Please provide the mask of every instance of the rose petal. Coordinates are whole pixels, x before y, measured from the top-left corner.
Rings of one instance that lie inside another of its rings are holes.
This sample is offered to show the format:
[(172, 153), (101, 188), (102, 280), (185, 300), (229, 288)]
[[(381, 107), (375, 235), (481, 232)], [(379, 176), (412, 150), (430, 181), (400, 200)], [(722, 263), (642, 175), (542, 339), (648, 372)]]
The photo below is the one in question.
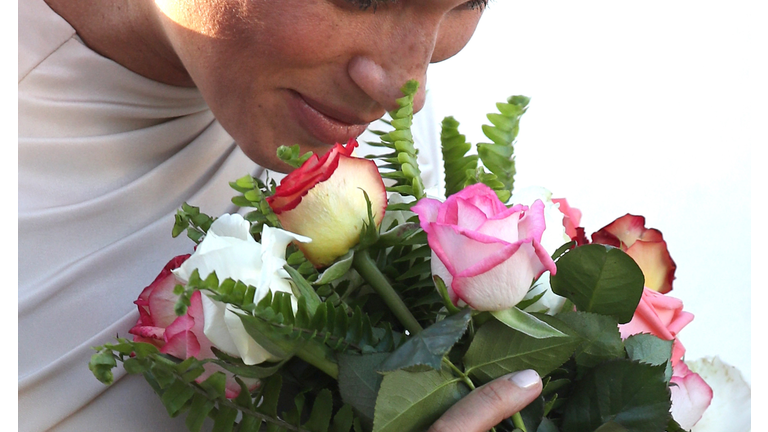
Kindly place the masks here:
[[(495, 238), (470, 231), (465, 231), (455, 225), (432, 224), (433, 240), (429, 242), (432, 249), (440, 258), (451, 274), (455, 277), (461, 274), (468, 276), (484, 272), (509, 258), (513, 252), (510, 244)], [(469, 269), (471, 274), (465, 274)]]
[(680, 362), (674, 369), (673, 375), (670, 381), (671, 385), (670, 387), (672, 403), (671, 412), (673, 417), (683, 429), (690, 430), (700, 419), (712, 400), (713, 394), (712, 390), (702, 378), (698, 374), (691, 372), (683, 362)]
[(692, 371), (699, 374), (712, 389), (713, 397), (709, 407), (704, 412), (702, 417), (691, 430), (691, 432), (749, 432), (751, 428), (751, 387), (744, 379), (738, 369), (722, 361), (718, 356), (686, 362)]
[(522, 300), (536, 275), (544, 271), (544, 267), (535, 256), (532, 244), (523, 244), (507, 260), (500, 264), (494, 266), (484, 273), (475, 274), (470, 277), (454, 276), (453, 287), (456, 295), (476, 310), (493, 311), (507, 309), (517, 304)]
[(640, 267), (645, 277), (645, 286), (655, 291), (666, 293), (672, 290), (672, 283), (675, 277), (676, 265), (669, 255), (666, 242), (662, 241), (656, 242), (648, 242), (641, 240), (637, 240), (633, 245), (626, 250), (627, 254), (631, 256)]
[(378, 227), (383, 217), (387, 203), (385, 186), (374, 161), (340, 155), (338, 161), (338, 166), (326, 180), (316, 184), (309, 190), (300, 203), (291, 210), (277, 215), (284, 229), (311, 238), (313, 242), (297, 244), (308, 259), (317, 267), (327, 266), (345, 253), (358, 242), (363, 225), (368, 221), (366, 194), (370, 200), (374, 221)]

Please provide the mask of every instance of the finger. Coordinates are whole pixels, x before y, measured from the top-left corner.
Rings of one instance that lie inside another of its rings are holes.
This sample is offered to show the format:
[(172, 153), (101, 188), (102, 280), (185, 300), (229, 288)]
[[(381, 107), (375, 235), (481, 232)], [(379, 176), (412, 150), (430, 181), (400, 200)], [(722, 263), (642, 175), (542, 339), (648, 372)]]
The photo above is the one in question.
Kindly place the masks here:
[(428, 432), (485, 432), (503, 420), (520, 411), (537, 397), (541, 393), (542, 385), (539, 375), (534, 370), (524, 370), (501, 377), (476, 389), (458, 402), (439, 418), (430, 428)]

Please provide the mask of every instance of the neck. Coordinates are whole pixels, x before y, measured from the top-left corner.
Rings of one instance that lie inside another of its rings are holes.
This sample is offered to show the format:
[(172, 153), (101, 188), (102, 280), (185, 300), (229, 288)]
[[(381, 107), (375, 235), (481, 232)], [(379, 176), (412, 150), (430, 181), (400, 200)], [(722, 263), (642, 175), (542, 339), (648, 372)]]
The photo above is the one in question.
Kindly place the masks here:
[(168, 39), (159, 20), (159, 13), (153, 0), (83, 0), (79, 1), (63, 0), (45, 0), (48, 5), (71, 25), (87, 46), (99, 54), (112, 60), (132, 71), (149, 79), (172, 85), (193, 87), (194, 84)]

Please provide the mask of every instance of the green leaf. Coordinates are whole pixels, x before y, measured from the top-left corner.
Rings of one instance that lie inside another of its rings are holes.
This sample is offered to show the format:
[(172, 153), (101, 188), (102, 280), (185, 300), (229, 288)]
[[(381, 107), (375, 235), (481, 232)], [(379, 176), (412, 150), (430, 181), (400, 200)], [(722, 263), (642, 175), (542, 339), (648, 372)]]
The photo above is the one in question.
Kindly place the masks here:
[(104, 384), (111, 385), (114, 380), (112, 370), (116, 365), (116, 360), (114, 355), (110, 349), (104, 349), (95, 354), (92, 355), (88, 366), (89, 368), (97, 379)]
[(631, 257), (619, 249), (604, 245), (592, 244), (577, 247), (563, 255), (557, 262), (557, 273), (550, 278), (553, 292), (571, 300), (580, 311), (598, 313), (615, 317), (622, 324), (630, 321), (643, 293), (644, 277), (642, 271)]
[(433, 275), (433, 280), (442, 301), (448, 312), (452, 315), (457, 313), (461, 310), (453, 304), (448, 293), (447, 288), (443, 280), (437, 275)]
[(208, 415), (214, 407), (215, 403), (204, 396), (204, 395), (198, 393), (193, 396), (188, 416), (187, 416), (185, 423), (190, 432), (199, 432)]
[(211, 399), (221, 399), (225, 398), (226, 390), (226, 375), (221, 372), (215, 372), (203, 381), (200, 385), (208, 394)]
[(520, 412), (521, 417), (527, 431), (537, 431), (544, 415), (545, 405), (544, 397), (538, 397), (522, 410)]
[(313, 432), (327, 432), (331, 421), (333, 407), (332, 392), (328, 389), (322, 389), (317, 396), (313, 404), (309, 419), (303, 426)]
[(301, 155), (300, 150), (300, 146), (297, 144), (289, 147), (287, 146), (282, 146), (278, 147), (277, 152), (277, 156), (284, 162), (294, 168), (300, 168), (304, 162), (310, 158), (314, 154), (311, 151), (307, 152), (303, 155)]
[(607, 360), (624, 357), (624, 347), (616, 320), (608, 316), (583, 312), (575, 312), (569, 311), (557, 315), (556, 318), (562, 321), (584, 339), (575, 352), (575, 357), (577, 364), (588, 367), (592, 367)]
[(665, 378), (668, 382), (672, 375), (672, 370), (671, 361), (673, 341), (661, 339), (654, 335), (645, 333), (629, 336), (624, 342), (624, 345), (629, 359), (652, 365), (665, 365)]
[(283, 266), (283, 267), (290, 276), (298, 290), (298, 294), (296, 297), (304, 299), (309, 310), (310, 314), (314, 314), (317, 308), (322, 302), (322, 301), (314, 289), (299, 272), (287, 264)]
[(168, 413), (172, 417), (177, 416), (181, 410), (192, 397), (195, 393), (194, 388), (182, 381), (178, 380), (165, 390), (161, 397), (161, 401), (166, 408)]
[(377, 369), (381, 372), (389, 372), (424, 365), (436, 370), (440, 370), (443, 356), (448, 353), (455, 343), (459, 340), (466, 330), (471, 319), (471, 309), (465, 309), (438, 322), (408, 339), (405, 343), (391, 354)]
[(262, 383), (262, 388), (260, 394), (262, 397), (262, 402), (257, 406), (256, 411), (265, 415), (276, 418), (278, 414), (278, 404), (280, 392), (282, 385), (282, 378), (280, 374), (270, 377), (269, 379)]
[(317, 286), (320, 285), (328, 284), (345, 276), (350, 269), (351, 268), (354, 256), (354, 250), (350, 250), (347, 254), (337, 260), (334, 264), (327, 268), (313, 284)]
[(448, 372), (431, 370), (417, 373), (400, 370), (386, 375), (383, 379), (376, 404), (373, 432), (414, 432), (426, 430), (434, 421), (456, 402), (468, 393), (468, 390), (460, 380)]
[(664, 377), (664, 367), (647, 365), (629, 360), (614, 360), (602, 364), (589, 372), (582, 380), (578, 381), (570, 397), (564, 411), (562, 428), (564, 432), (573, 431), (595, 431), (607, 424), (604, 430), (623, 430), (615, 428), (622, 427), (631, 432), (656, 432), (664, 430), (670, 418), (670, 393)]
[(466, 373), (482, 382), (487, 382), (509, 373), (526, 369), (535, 369), (540, 376), (544, 376), (564, 363), (572, 354), (580, 342), (580, 338), (571, 336), (537, 339), (513, 329), (498, 321), (492, 319), (479, 328), (464, 358)]
[(444, 165), (446, 192), (446, 197), (458, 192), (465, 186), (468, 180), (467, 172), (473, 172), (477, 167), (478, 155), (465, 156), (471, 148), (471, 144), (467, 142), (465, 136), (459, 133), (459, 122), (452, 117), (447, 117), (442, 120), (440, 139)]
[(237, 418), (239, 411), (235, 409), (219, 403), (218, 412), (214, 419), (214, 423), (213, 427), (212, 432), (230, 432), (233, 430), (236, 418)]
[(348, 432), (352, 429), (354, 421), (354, 417), (352, 408), (350, 405), (344, 404), (333, 417), (333, 422), (329, 431), (330, 432)]
[(337, 355), (339, 366), (339, 390), (343, 401), (353, 407), (366, 423), (370, 426), (373, 421), (377, 395), (383, 376), (377, 373), (376, 370), (382, 361), (388, 357), (390, 353), (374, 353), (362, 355), (342, 354)]
[(541, 422), (536, 432), (560, 432), (560, 431), (554, 423), (548, 418), (542, 418)]
[(238, 314), (243, 324), (246, 331), (261, 347), (265, 349), (274, 356), (280, 358), (288, 358), (295, 352), (304, 341), (290, 338), (280, 333), (271, 325), (260, 318), (243, 314)]
[(491, 314), (498, 320), (511, 328), (519, 331), (529, 336), (536, 338), (561, 337), (566, 337), (566, 334), (544, 322), (532, 315), (515, 307), (499, 311), (492, 311)]

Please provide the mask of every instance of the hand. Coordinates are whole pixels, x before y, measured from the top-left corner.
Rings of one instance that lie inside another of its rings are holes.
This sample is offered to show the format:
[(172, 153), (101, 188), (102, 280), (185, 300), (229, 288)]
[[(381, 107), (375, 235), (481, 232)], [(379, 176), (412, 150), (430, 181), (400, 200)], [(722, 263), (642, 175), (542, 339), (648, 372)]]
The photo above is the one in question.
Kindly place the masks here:
[(504, 419), (509, 417), (518, 412), (539, 396), (543, 387), (539, 376), (534, 370), (524, 370), (501, 377), (476, 389), (458, 402), (441, 416), (430, 428), (428, 432), (484, 432), (489, 430)]

